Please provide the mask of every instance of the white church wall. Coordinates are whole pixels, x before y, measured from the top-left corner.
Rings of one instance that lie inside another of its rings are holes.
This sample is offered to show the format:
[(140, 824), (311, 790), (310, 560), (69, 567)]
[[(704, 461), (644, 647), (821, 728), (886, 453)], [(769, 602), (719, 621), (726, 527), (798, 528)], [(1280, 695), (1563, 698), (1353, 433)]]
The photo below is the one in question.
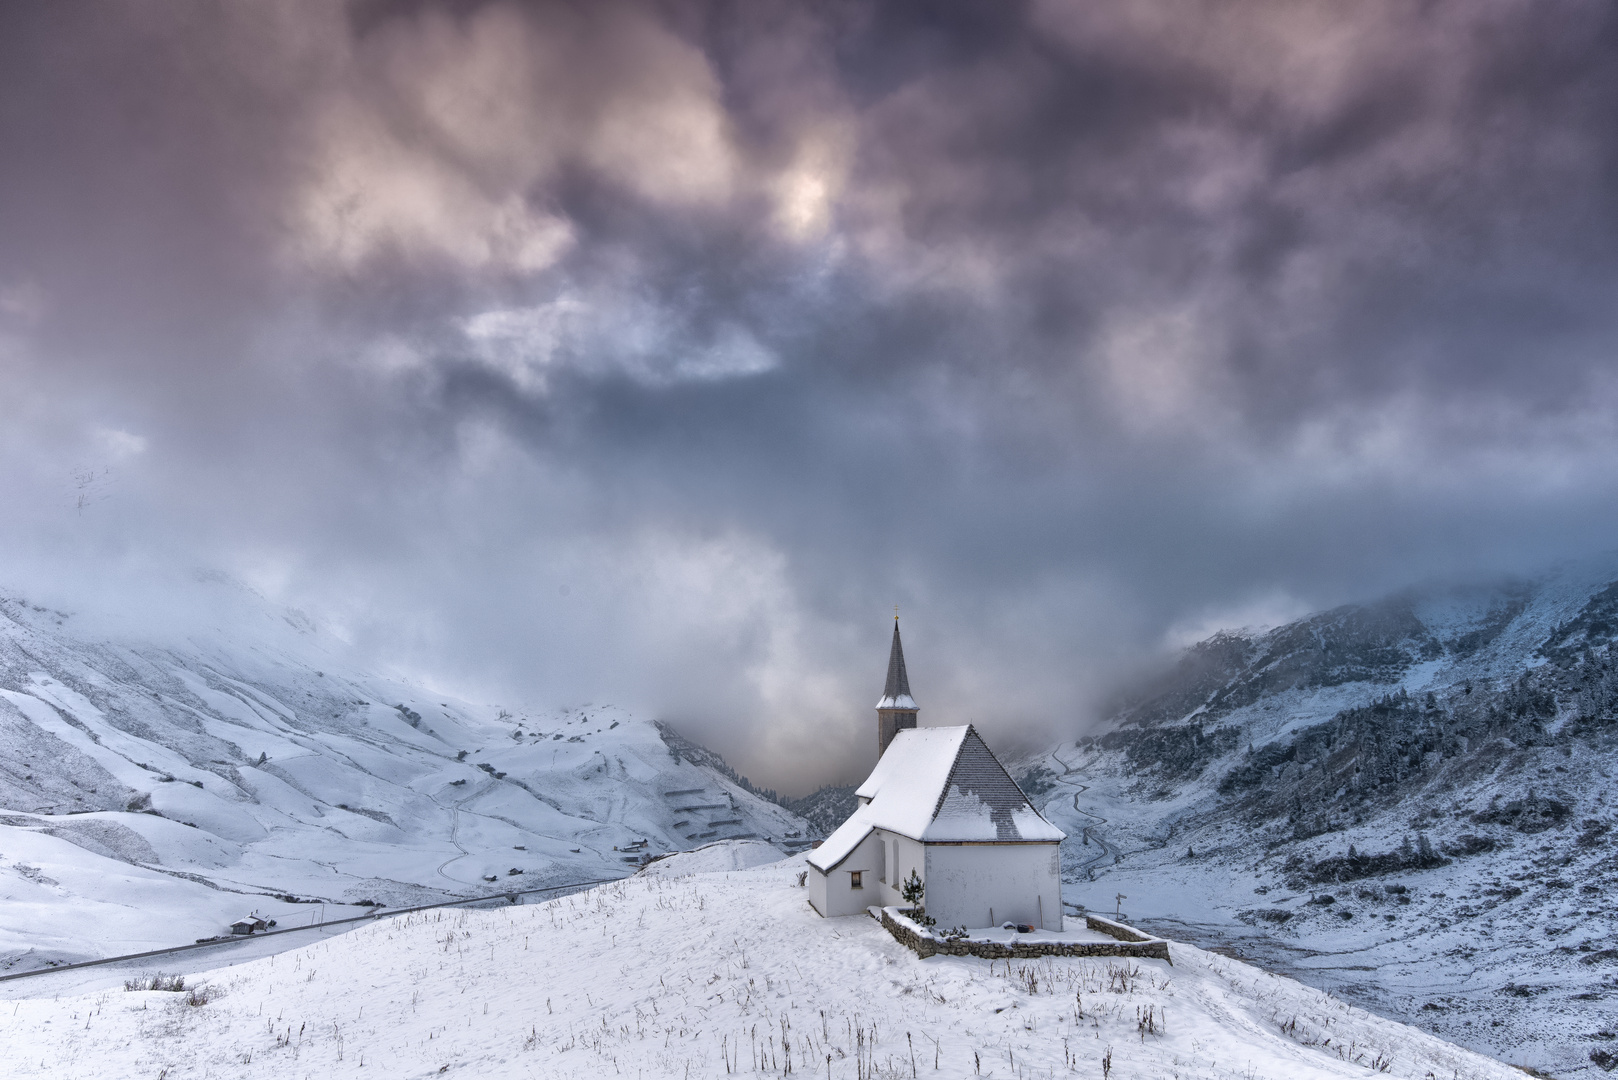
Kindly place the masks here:
[[(878, 880), (880, 841), (873, 831), (835, 868), (823, 874), (811, 865), (808, 882), (810, 903), (822, 916), (833, 917), (863, 913), (867, 907), (881, 905), (888, 902), (882, 899), (882, 888)], [(854, 870), (861, 872), (861, 888), (854, 889), (851, 883)]]
[(829, 911), (828, 894), (829, 875), (811, 864), (808, 868), (806, 884), (809, 891), (808, 899), (811, 906), (824, 917)]
[(883, 830), (876, 830), (890, 856), (884, 859), (885, 878), (882, 882), (882, 904), (886, 906), (904, 904), (901, 889), (913, 869), (925, 883), (926, 877), (926, 854), (924, 845), (910, 838)]
[(962, 925), (975, 929), (1011, 920), (1058, 932), (1063, 929), (1058, 844), (969, 843), (965, 844), (930, 844), (926, 846), (925, 909), (941, 928)]

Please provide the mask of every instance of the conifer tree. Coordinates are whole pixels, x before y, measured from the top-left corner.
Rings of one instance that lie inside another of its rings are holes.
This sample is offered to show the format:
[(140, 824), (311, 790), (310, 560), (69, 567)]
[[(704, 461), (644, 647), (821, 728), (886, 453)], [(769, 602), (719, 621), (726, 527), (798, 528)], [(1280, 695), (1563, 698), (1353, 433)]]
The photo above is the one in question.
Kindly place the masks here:
[(919, 878), (917, 872), (913, 867), (908, 878), (902, 883), (901, 894), (906, 903), (915, 906), (920, 906), (923, 900), (925, 890), (923, 882)]

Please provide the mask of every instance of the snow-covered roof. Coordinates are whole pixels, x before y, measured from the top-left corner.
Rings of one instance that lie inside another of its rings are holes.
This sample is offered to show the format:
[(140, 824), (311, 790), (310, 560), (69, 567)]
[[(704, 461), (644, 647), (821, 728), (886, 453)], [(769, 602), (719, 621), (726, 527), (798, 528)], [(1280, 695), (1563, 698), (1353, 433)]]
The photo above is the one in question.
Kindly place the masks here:
[(873, 827), (863, 816), (864, 809), (863, 805), (817, 847), (810, 852), (807, 861), (823, 872), (833, 869), (847, 858), (870, 833)]
[(919, 709), (912, 697), (907, 693), (896, 696), (884, 695), (876, 705), (876, 709), (901, 709), (914, 710)]
[(873, 829), (880, 828), (924, 842), (999, 841), (1060, 842), (1066, 835), (1043, 818), (1019, 788), (971, 725), (959, 727), (906, 729), (898, 732), (868, 779), (856, 791), (862, 805), (809, 856), (809, 863), (826, 872), (842, 862)]

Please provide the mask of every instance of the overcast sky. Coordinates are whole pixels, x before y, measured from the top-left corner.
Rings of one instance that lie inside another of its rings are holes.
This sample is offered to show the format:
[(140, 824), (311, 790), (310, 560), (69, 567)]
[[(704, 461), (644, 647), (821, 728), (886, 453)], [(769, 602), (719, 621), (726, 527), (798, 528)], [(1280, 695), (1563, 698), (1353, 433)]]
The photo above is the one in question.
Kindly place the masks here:
[(1618, 544), (1618, 10), (1603, 0), (1252, 3), (867, 0), (519, 4), (289, 0), (250, 4), (131, 1), (0, 6), (0, 583), (107, 605), (175, 566), (219, 569), (318, 617), (376, 661), (490, 701), (615, 702), (673, 721), (760, 781), (796, 792), (868, 767), (895, 603), (924, 723), (977, 722), (999, 746), (1082, 733), (1117, 675), (1221, 625), (1271, 622), (1435, 576), (1524, 570)]

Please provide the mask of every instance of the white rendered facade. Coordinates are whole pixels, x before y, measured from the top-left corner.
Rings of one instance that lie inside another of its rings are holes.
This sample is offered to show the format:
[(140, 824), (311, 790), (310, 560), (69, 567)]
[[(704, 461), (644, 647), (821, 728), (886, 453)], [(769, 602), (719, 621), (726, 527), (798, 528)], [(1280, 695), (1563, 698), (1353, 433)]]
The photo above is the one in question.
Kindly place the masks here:
[(1059, 849), (1058, 842), (992, 843), (926, 844), (927, 913), (942, 927), (962, 926), (973, 927), (999, 925), (1007, 920), (1055, 931), (1063, 930)]

